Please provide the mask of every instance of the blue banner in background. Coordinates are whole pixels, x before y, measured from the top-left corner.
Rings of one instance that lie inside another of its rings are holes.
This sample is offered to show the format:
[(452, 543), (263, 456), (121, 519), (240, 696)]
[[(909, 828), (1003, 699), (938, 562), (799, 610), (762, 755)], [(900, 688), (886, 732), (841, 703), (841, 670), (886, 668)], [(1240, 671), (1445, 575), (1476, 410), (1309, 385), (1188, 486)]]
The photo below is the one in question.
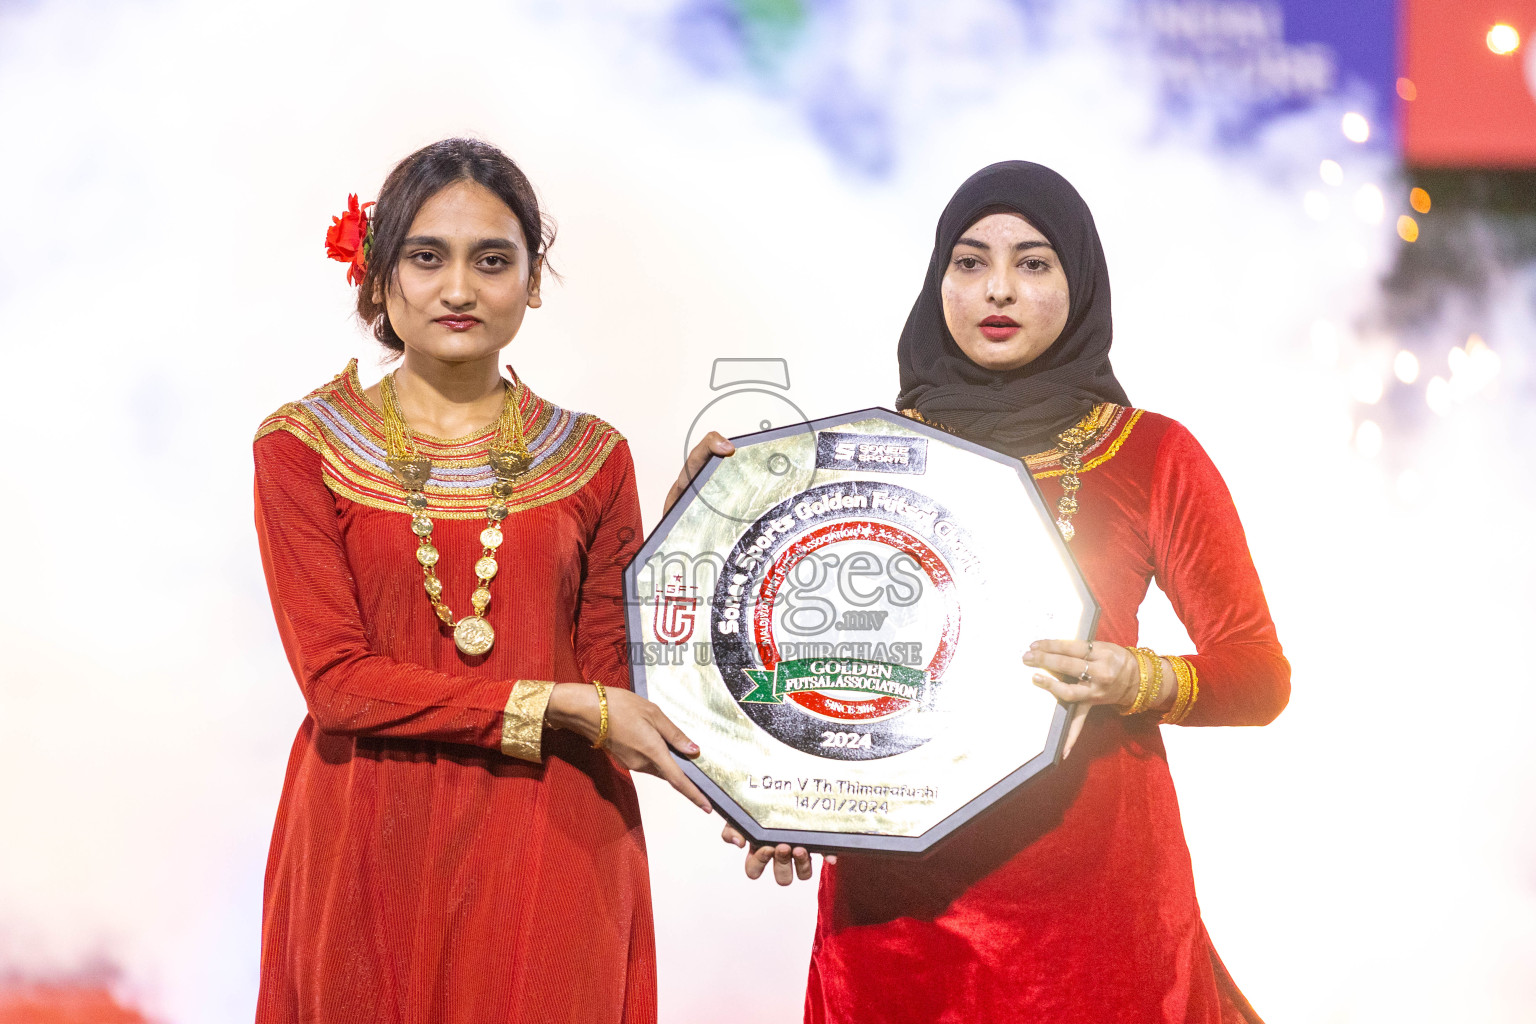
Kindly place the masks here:
[(1371, 144), (1396, 147), (1397, 130), (1392, 116), (1397, 67), (1398, 0), (1137, 0), (1135, 30), (1151, 48), (1171, 107), (1176, 110), (1198, 99), (1204, 107), (1217, 110), (1225, 138), (1240, 142), (1273, 118), (1323, 102), (1341, 101), (1359, 110), (1373, 125)]
[[(1060, 44), (1091, 17), (1112, 47), (1122, 48), (1128, 60), (1150, 59), (1169, 115), (1213, 118), (1220, 142), (1241, 147), (1277, 118), (1318, 105), (1359, 112), (1370, 122), (1370, 146), (1398, 148), (1393, 99), (1396, 75), (1398, 0), (1124, 0), (1087, 9), (1062, 0), (977, 0), (952, 6), (862, 5), (843, 0), (678, 0), (668, 13), (670, 41), (676, 56), (705, 78), (739, 78), (802, 109), (814, 134), (849, 167), (875, 178), (890, 174), (898, 157), (894, 109), (899, 99), (910, 113), (919, 94), (939, 94), (951, 85), (941, 73), (932, 81), (915, 82), (934, 62), (961, 52), (981, 67), (1003, 67)], [(964, 103), (965, 90), (951, 88), (952, 102)]]

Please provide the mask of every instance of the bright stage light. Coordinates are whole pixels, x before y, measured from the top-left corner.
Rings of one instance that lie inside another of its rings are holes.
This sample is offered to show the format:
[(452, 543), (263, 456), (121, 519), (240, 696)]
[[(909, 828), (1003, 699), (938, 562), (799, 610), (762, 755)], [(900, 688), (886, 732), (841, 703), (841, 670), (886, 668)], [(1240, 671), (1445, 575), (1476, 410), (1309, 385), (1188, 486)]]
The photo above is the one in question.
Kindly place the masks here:
[(1400, 215), (1397, 221), (1397, 232), (1404, 241), (1411, 243), (1417, 241), (1419, 234), (1418, 224), (1412, 217), (1405, 215)]
[(1448, 415), (1451, 410), (1452, 399), (1449, 383), (1443, 378), (1435, 375), (1427, 384), (1425, 397), (1429, 408), (1438, 415)]
[(1478, 334), (1472, 334), (1465, 345), (1470, 363), (1470, 370), (1477, 377), (1479, 387), (1489, 382), (1497, 375), (1501, 368), (1501, 359)]
[(1502, 366), (1500, 359), (1479, 335), (1473, 334), (1468, 339), (1464, 347), (1455, 347), (1448, 353), (1448, 365), (1450, 369), (1449, 392), (1452, 398), (1461, 402), (1490, 385)]
[(1354, 201), (1354, 209), (1359, 219), (1367, 223), (1377, 224), (1382, 221), (1385, 211), (1384, 197), (1380, 189), (1376, 185), (1368, 184), (1363, 186), (1357, 191)]
[(1521, 41), (1518, 31), (1508, 24), (1500, 23), (1489, 29), (1486, 38), (1487, 47), (1495, 54), (1504, 55), (1512, 53), (1519, 48)]
[(1355, 377), (1351, 393), (1353, 398), (1360, 403), (1366, 405), (1374, 405), (1381, 401), (1384, 393), (1384, 384), (1381, 378), (1373, 373), (1361, 373)]
[(1362, 364), (1351, 374), (1350, 392), (1353, 398), (1362, 404), (1373, 405), (1380, 401), (1384, 393), (1384, 383), (1380, 372), (1373, 366)]
[(1349, 112), (1343, 116), (1341, 125), (1344, 136), (1351, 141), (1357, 143), (1365, 143), (1370, 137), (1370, 124), (1364, 116), (1356, 112)]
[(1405, 101), (1411, 102), (1417, 99), (1417, 91), (1415, 83), (1410, 79), (1403, 77), (1399, 77), (1396, 82), (1396, 90), (1398, 95)]
[(1417, 380), (1420, 370), (1419, 362), (1416, 356), (1410, 351), (1402, 350), (1397, 355), (1394, 361), (1394, 373), (1400, 381), (1406, 384), (1412, 384)]
[(1416, 187), (1410, 190), (1409, 199), (1410, 205), (1415, 212), (1426, 215), (1431, 209), (1431, 197), (1425, 189)]
[(1341, 185), (1344, 177), (1343, 168), (1338, 162), (1330, 159), (1326, 159), (1321, 162), (1319, 169), (1320, 176), (1324, 183), (1333, 186)]

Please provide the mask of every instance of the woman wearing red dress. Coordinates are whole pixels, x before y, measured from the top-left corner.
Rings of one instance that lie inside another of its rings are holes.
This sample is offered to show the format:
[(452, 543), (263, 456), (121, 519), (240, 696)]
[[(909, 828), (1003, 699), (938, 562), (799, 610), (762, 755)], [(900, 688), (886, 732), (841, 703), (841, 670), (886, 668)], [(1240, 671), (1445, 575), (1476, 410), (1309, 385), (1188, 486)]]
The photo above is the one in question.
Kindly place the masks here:
[(326, 240), (359, 287), (358, 312), (383, 344), (404, 356), (397, 371), (364, 391), (355, 367), (265, 420), (255, 441), (256, 523), (278, 630), (309, 709), (290, 754), (265, 880), (259, 1023), (652, 1022), (656, 1017), (654, 946), (645, 848), (629, 768), (660, 774), (706, 811), (709, 804), (672, 763), (667, 746), (689, 757), (698, 751), (655, 706), (628, 692), (621, 572), (642, 538), (632, 463), (625, 439), (599, 418), (558, 407), (498, 371), (499, 355), (537, 305), (548, 234), (527, 179), (509, 158), (484, 142), (448, 139), (408, 156), (388, 176), (372, 218), (355, 204)]
[[(1218, 959), (1202, 924), (1160, 725), (1266, 725), (1289, 700), (1289, 674), (1233, 502), (1216, 468), (1188, 430), (1169, 418), (1132, 407), (1110, 369), (1110, 291), (1103, 253), (1089, 209), (1067, 180), (1040, 165), (1011, 161), (986, 167), (962, 185), (940, 218), (927, 276), (898, 345), (903, 412), (1023, 459), (1058, 514), (1058, 523), (1103, 611), (1094, 643), (1043, 639), (1033, 645), (1020, 674), (1067, 702), (1091, 705), (1068, 758), (917, 861), (847, 853), (824, 865), (805, 1010), (808, 1022), (993, 1022), (1227, 1024), (1259, 1020)], [(1197, 649), (1187, 657), (1160, 656), (1137, 646), (1137, 610), (1154, 578), (1166, 593)], [(811, 875), (806, 852), (783, 845), (749, 852), (746, 873), (757, 878), (771, 861), (780, 885)]]

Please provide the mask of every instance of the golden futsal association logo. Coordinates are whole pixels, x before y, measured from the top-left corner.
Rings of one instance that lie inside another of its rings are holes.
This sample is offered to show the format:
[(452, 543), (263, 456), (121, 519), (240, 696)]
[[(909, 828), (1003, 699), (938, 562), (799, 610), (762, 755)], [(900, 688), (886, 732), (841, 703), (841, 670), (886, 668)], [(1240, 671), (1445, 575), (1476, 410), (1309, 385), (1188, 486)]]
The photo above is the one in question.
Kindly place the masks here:
[[(965, 531), (939, 502), (912, 489), (880, 481), (849, 480), (810, 488), (773, 507), (752, 523), (734, 546), (718, 581), (711, 611), (711, 644), (720, 675), (746, 715), (779, 740), (811, 754), (845, 760), (879, 758), (912, 749), (932, 736), (927, 717), (961, 641), (963, 579), (981, 568)], [(796, 574), (815, 576), (827, 565), (842, 567), (841, 607), (813, 640), (794, 624)], [(875, 567), (847, 575), (850, 566), (907, 568), (904, 587), (884, 586)]]

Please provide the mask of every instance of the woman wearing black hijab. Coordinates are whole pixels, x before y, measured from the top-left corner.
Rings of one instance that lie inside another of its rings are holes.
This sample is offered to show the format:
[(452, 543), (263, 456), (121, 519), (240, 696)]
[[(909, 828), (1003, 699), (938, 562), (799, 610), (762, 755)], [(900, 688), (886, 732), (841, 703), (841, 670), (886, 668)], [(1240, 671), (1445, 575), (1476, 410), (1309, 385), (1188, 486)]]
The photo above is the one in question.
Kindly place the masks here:
[[(1159, 725), (1262, 725), (1276, 717), (1289, 698), (1289, 674), (1231, 497), (1207, 455), (1185, 428), (1171, 419), (1131, 407), (1110, 366), (1110, 287), (1102, 248), (1088, 206), (1065, 178), (1038, 164), (1014, 161), (984, 167), (961, 186), (941, 216), (928, 272), (898, 344), (901, 384), (897, 406), (907, 414), (1024, 460), (1044, 492), (1103, 611), (1094, 643), (1040, 639), (1023, 660), (1032, 680), (1062, 700), (1091, 706), (1068, 759), (918, 860), (846, 854), (824, 866), (806, 1004), (807, 1022), (1196, 1022), (1216, 1024), (1259, 1020), (1221, 965), (1202, 924)], [(1137, 609), (1155, 577), (1199, 651), (1185, 658), (1137, 648)], [(782, 846), (749, 852), (746, 873), (757, 878), (771, 860), (780, 884), (809, 877), (809, 856)]]

